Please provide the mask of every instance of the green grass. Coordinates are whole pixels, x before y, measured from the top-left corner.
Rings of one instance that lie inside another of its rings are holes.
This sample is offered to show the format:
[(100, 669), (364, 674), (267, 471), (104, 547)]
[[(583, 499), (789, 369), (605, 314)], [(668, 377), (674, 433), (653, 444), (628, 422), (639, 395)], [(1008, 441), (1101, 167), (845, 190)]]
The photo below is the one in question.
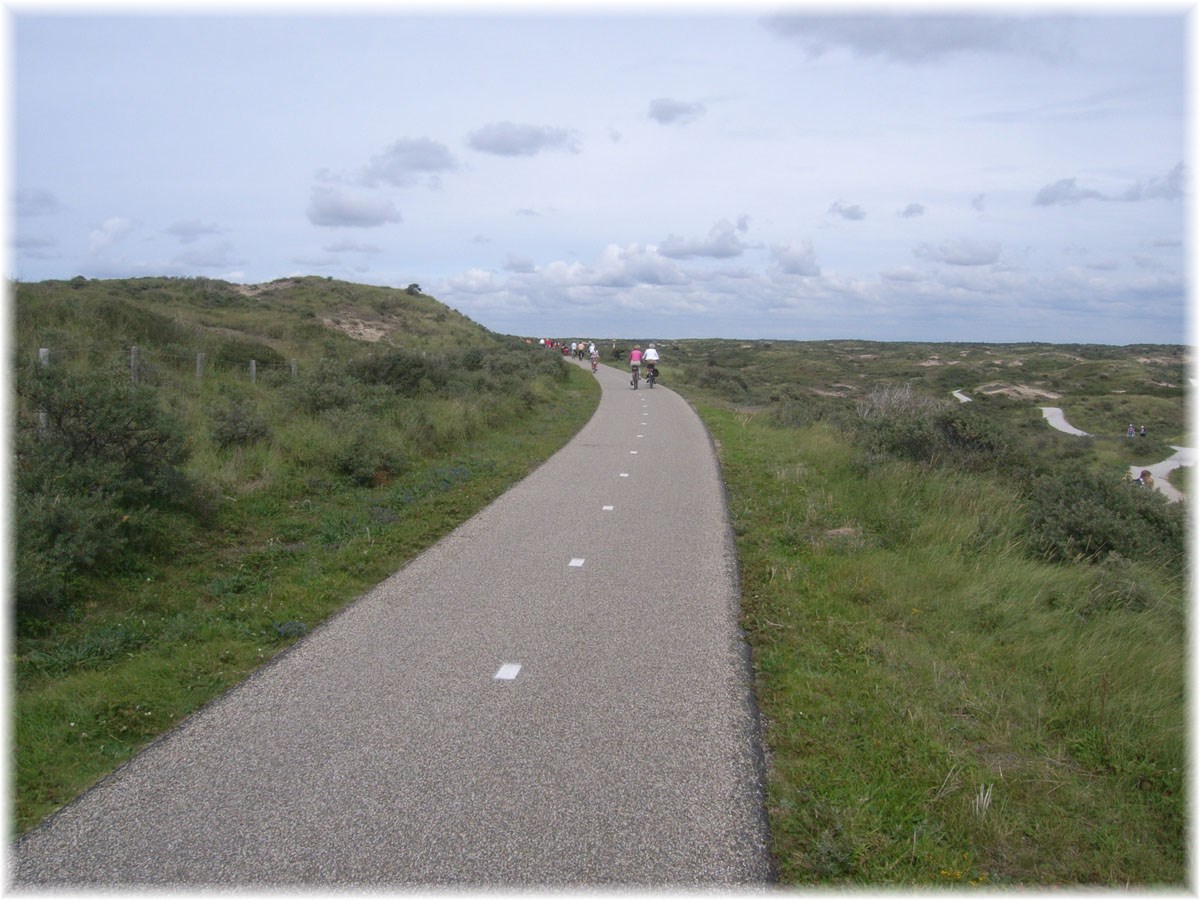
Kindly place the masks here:
[(598, 397), (593, 379), (577, 372), (559, 398), (519, 424), (462, 443), (444, 457), (427, 462), (385, 486), (353, 489), (332, 485), (324, 490), (293, 492), (270, 478), (266, 459), (242, 458), (226, 476), (228, 484), (262, 481), (255, 491), (229, 500), (209, 537), (175, 558), (147, 561), (135, 574), (99, 579), (89, 586), (90, 599), (71, 620), (19, 639), (15, 661), (15, 822), (20, 833), (127, 759), (148, 741), (227, 688), (482, 508), (563, 444), (589, 417)]
[[(49, 345), (52, 367), (80, 385), (99, 382), (127, 365), (130, 343), (143, 349), (142, 390), (177, 421), (187, 443), (185, 474), (196, 496), (178, 508), (155, 509), (158, 536), (101, 564), (73, 571), (55, 604), (18, 604), (13, 638), (13, 820), (16, 833), (24, 832), (190, 713), (221, 693), (471, 516), (562, 446), (590, 416), (600, 395), (594, 378), (514, 339), (491, 334), (428, 297), (315, 279), (288, 280), (248, 296), (232, 286), (201, 280), (141, 279), (131, 281), (24, 284), (16, 288), (18, 367)], [(367, 322), (389, 334), (379, 342), (356, 341), (338, 330), (337, 321)], [(249, 384), (244, 361), (294, 359), (300, 364), (295, 378), (286, 366), (261, 368), (258, 384)], [(22, 397), (17, 427), (32, 433), (39, 420)], [(121, 528), (120, 508), (99, 511), (103, 528)], [(36, 572), (37, 556), (18, 557), (18, 576)], [(195, 353), (209, 356), (203, 380), (195, 378)], [(19, 378), (33, 380), (35, 370), (18, 368)]]
[(788, 884), (920, 885), (969, 884), (1182, 884), (1186, 876), (1184, 788), (1184, 590), (1182, 579), (1144, 569), (1148, 606), (1135, 613), (1106, 602), (1125, 573), (1092, 567), (1047, 565), (1024, 555), (1021, 502), (1005, 481), (895, 462), (864, 463), (841, 434), (827, 427), (786, 429), (770, 426), (765, 417), (702, 403), (701, 412), (719, 446), (741, 566), (744, 624), (750, 639), (771, 764), (769, 811), (781, 879)]

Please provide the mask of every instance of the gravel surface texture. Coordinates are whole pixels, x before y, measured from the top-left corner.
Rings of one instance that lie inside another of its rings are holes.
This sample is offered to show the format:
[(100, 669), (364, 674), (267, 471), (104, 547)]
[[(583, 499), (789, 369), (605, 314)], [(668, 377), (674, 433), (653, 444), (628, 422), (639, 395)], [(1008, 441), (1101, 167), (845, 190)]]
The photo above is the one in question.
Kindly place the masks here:
[(767, 885), (772, 878), (764, 804), (762, 753), (746, 646), (739, 630), (736, 560), (717, 462), (708, 434), (692, 409), (667, 387), (633, 390), (622, 373), (601, 366), (602, 401), (594, 417), (566, 447), (504, 496), (234, 689), (210, 704), (10, 848), (10, 887), (354, 887), (553, 888), (599, 886), (676, 888)]

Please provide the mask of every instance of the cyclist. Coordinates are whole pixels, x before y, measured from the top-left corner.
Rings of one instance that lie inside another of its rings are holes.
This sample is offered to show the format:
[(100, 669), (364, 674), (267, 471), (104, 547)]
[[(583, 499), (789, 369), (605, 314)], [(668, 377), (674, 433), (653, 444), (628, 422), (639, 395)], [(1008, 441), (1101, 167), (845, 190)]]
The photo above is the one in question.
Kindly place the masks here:
[[(647, 377), (653, 376), (654, 381), (658, 378), (657, 364), (659, 360), (659, 355), (654, 343), (651, 342), (643, 355), (642, 360), (645, 364), (647, 370)], [(653, 385), (653, 381), (651, 381), (651, 388)]]
[(642, 358), (642, 352), (639, 345), (636, 344), (630, 353), (631, 379), (631, 383), (634, 389), (637, 389), (637, 385), (639, 373), (639, 369)]
[(591, 366), (593, 374), (597, 372), (599, 356), (599, 353), (593, 342), (590, 347), (590, 356)]

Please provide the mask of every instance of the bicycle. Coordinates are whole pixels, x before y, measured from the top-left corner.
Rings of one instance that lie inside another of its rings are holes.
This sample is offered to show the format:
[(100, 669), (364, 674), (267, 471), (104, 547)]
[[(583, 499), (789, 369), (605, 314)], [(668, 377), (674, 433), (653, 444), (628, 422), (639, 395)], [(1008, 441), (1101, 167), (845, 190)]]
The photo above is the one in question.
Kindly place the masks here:
[(645, 380), (649, 388), (653, 389), (657, 376), (656, 367), (652, 364), (647, 366), (647, 371), (645, 376)]
[(591, 359), (591, 369), (593, 374), (596, 374), (598, 370), (598, 357), (594, 356)]
[(638, 390), (639, 372), (639, 367), (635, 364), (632, 368), (632, 376), (631, 383), (634, 390)]

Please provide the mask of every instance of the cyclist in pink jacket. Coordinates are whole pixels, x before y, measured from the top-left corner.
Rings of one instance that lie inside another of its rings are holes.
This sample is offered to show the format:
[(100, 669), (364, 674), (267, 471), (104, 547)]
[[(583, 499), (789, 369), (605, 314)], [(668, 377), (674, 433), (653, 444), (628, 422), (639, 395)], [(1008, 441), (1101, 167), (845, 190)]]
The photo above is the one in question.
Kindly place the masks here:
[(639, 370), (642, 358), (642, 352), (639, 345), (635, 345), (630, 354), (631, 378), (631, 383), (636, 390), (637, 388)]

